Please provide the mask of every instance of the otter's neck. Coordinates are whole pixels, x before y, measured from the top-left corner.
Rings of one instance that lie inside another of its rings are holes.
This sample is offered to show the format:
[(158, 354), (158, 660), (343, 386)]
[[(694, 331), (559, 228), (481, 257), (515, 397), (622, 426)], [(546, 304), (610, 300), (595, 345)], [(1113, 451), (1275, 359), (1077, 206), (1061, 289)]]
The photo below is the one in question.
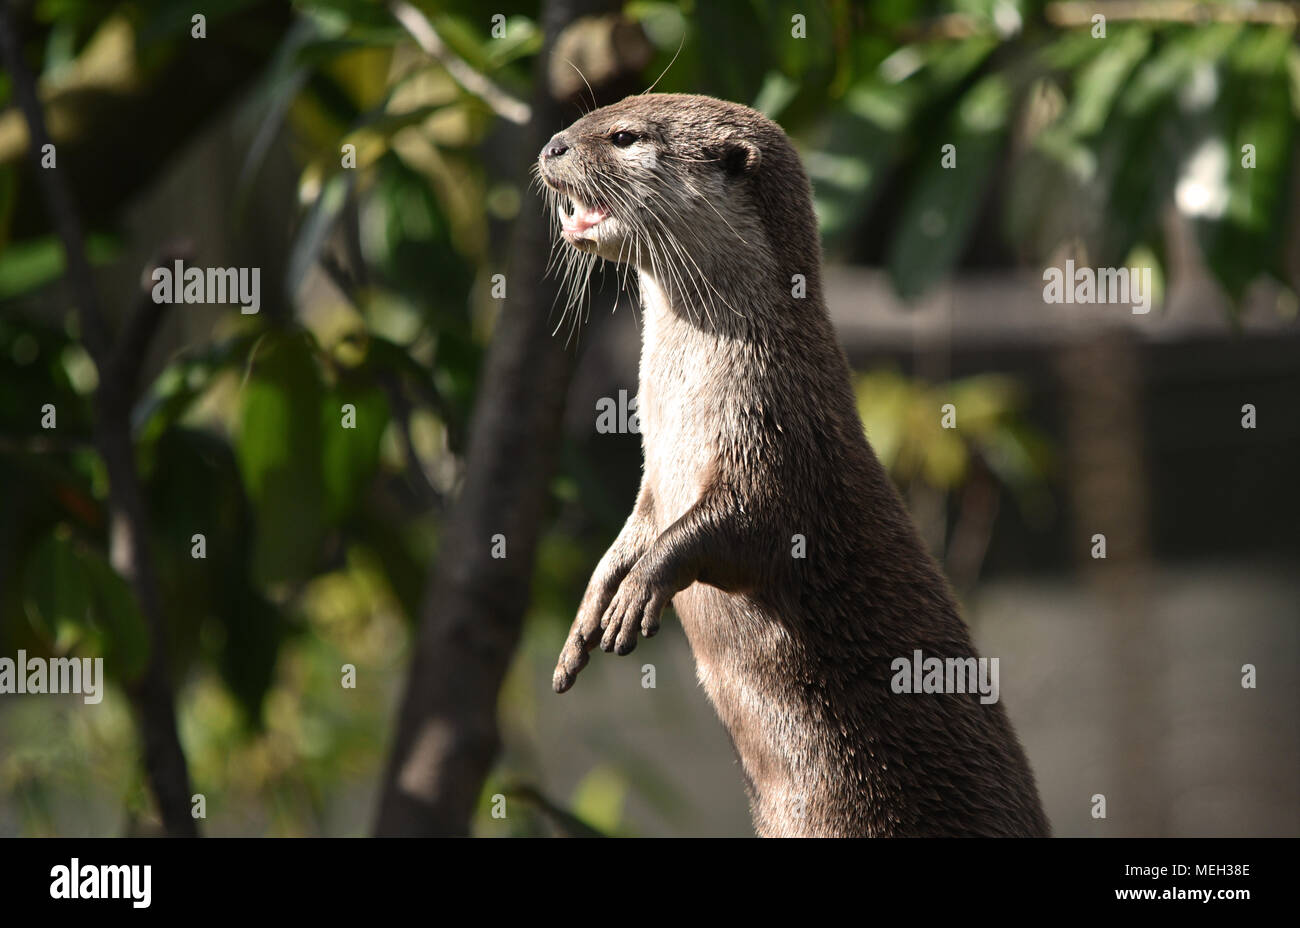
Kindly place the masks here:
[[(755, 338), (765, 331), (788, 326), (823, 327), (830, 333), (829, 317), (822, 302), (819, 267), (815, 266), (800, 274), (797, 280), (785, 280), (760, 230), (746, 229), (753, 238), (742, 243), (728, 230), (727, 249), (700, 246), (692, 249), (687, 260), (674, 255), (666, 262), (658, 252), (643, 251), (636, 267), (641, 296), (647, 314), (657, 312), (716, 335)], [(727, 260), (717, 260), (724, 253)]]

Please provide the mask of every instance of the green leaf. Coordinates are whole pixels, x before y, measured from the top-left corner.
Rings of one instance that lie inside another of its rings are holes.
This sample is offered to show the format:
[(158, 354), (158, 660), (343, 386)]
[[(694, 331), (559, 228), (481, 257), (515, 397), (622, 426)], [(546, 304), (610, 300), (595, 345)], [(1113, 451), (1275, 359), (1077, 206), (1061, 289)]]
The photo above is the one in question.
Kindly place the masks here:
[[(64, 274), (65, 258), (62, 242), (55, 236), (50, 236), (10, 243), (0, 256), (0, 299), (6, 299), (30, 292), (55, 281)], [(87, 238), (87, 256), (93, 266), (110, 263), (120, 251), (118, 240), (108, 236), (93, 234)]]
[(37, 545), (29, 557), (25, 577), (24, 607), (31, 625), (61, 651), (74, 646), (91, 632), (91, 602), (85, 570), (67, 528), (59, 527)]
[(87, 552), (84, 562), (88, 585), (94, 604), (94, 616), (97, 624), (102, 630), (106, 673), (119, 679), (130, 681), (137, 679), (146, 668), (150, 652), (150, 641), (145, 621), (130, 586), (97, 552)]
[(1201, 111), (1181, 105), (1177, 97), (1206, 67), (1213, 67), (1242, 29), (1236, 24), (1214, 24), (1175, 32), (1155, 53), (1147, 57), (1124, 87), (1098, 141), (1099, 181), (1093, 196), (1105, 196), (1107, 222), (1098, 230), (1090, 260), (1098, 266), (1113, 266), (1124, 260), (1139, 241), (1161, 239), (1160, 212), (1168, 203), (1174, 189), (1177, 172), (1170, 167), (1182, 163), (1203, 132)]
[(1232, 44), (1243, 27), (1239, 24), (1215, 24), (1190, 28), (1175, 36), (1144, 64), (1126, 88), (1118, 107), (1120, 112), (1129, 116), (1141, 116), (1165, 105), (1169, 98), (1184, 86), (1200, 65), (1217, 60)]
[(269, 583), (293, 580), (307, 575), (316, 561), (317, 550), (325, 528), (323, 454), (320, 411), (324, 396), (313, 340), (306, 332), (270, 334), (254, 353), (251, 374), (241, 394), (241, 424), (236, 446), (241, 473), (256, 519), (253, 572), (258, 582)]
[[(1286, 59), (1293, 39), (1288, 29), (1270, 29), (1245, 33), (1231, 51), (1223, 76), (1224, 87), (1215, 110), (1218, 134), (1203, 142), (1202, 156), (1220, 159), (1227, 175), (1210, 180), (1222, 183), (1226, 197), (1221, 214), (1202, 216), (1196, 225), (1203, 253), (1215, 276), (1234, 300), (1239, 300), (1250, 283), (1264, 272), (1284, 280), (1287, 205), (1294, 202), (1296, 180), (1289, 173), (1296, 132), (1291, 116)], [(1248, 168), (1242, 147), (1252, 145), (1254, 165)]]
[[(327, 393), (321, 408), (323, 443), (323, 471), (327, 517), (334, 524), (346, 517), (358, 505), (362, 493), (374, 474), (378, 463), (381, 438), (389, 420), (388, 400), (382, 390), (372, 383), (363, 382), (357, 377), (345, 378), (335, 388)], [(343, 408), (345, 403), (353, 408), (346, 416)], [(354, 427), (344, 427), (345, 421), (354, 423)]]
[(1074, 93), (1070, 108), (1060, 123), (1061, 129), (1075, 137), (1093, 135), (1104, 125), (1122, 89), (1138, 64), (1148, 53), (1151, 43), (1150, 34), (1142, 29), (1118, 30), (1105, 45), (1103, 51), (1081, 69), (1074, 83)]
[(505, 34), (502, 38), (493, 40), (488, 48), (489, 64), (490, 69), (497, 69), (518, 59), (537, 53), (541, 49), (543, 38), (541, 30), (533, 20), (522, 16), (507, 16), (505, 23)]
[(474, 280), (473, 265), (457, 252), (450, 219), (425, 177), (408, 166), (391, 151), (377, 161), (378, 175), (368, 206), (362, 217), (362, 242), (366, 261), (407, 300), (416, 305), (428, 306), (439, 330), (453, 328), (468, 335), (470, 331), (468, 295)]
[[(906, 299), (913, 299), (949, 272), (960, 257), (1003, 145), (1013, 98), (1007, 77), (996, 73), (979, 81), (963, 98), (945, 132), (933, 140), (933, 146), (921, 153), (926, 163), (903, 211), (899, 229), (890, 247), (888, 265), (896, 290)], [(955, 144), (956, 167), (946, 168), (942, 166), (941, 145)]]
[(826, 139), (816, 150), (808, 152), (805, 159), (814, 185), (816, 209), (829, 251), (848, 246), (858, 225), (864, 220), (868, 207), (880, 189), (888, 168), (899, 156), (903, 134), (912, 115), (912, 107), (907, 95), (879, 80), (873, 79), (857, 85), (846, 95), (843, 106), (834, 107), (828, 115)]
[(137, 678), (147, 665), (150, 649), (147, 628), (130, 586), (108, 563), (102, 554), (75, 540), (65, 527), (60, 526), (38, 544), (29, 558), (25, 574), (24, 603), (29, 620), (36, 630), (50, 640), (56, 652), (62, 653), (81, 645), (104, 656), (106, 673), (115, 678), (128, 681)]
[[(698, 92), (711, 92), (729, 99), (748, 100), (762, 84), (764, 74), (771, 59), (768, 48), (776, 33), (772, 31), (767, 11), (742, 0), (716, 0), (695, 7), (694, 27), (687, 39), (687, 47), (668, 75), (680, 80), (684, 75), (672, 73), (687, 55), (688, 50), (697, 54), (702, 74), (707, 75), (710, 88)], [(725, 42), (727, 46), (748, 50), (743, 54), (717, 54), (713, 47), (715, 41)], [(788, 17), (783, 27), (777, 27), (786, 38), (790, 35)], [(666, 90), (665, 82), (661, 82), (656, 90)]]
[(952, 46), (946, 43), (905, 46), (897, 50), (846, 93), (842, 105), (831, 108), (825, 122), (829, 126), (825, 139), (806, 159), (814, 183), (816, 210), (830, 251), (849, 246), (858, 227), (864, 222), (870, 205), (890, 177), (890, 168), (899, 160), (910, 128), (931, 108), (941, 106), (987, 57), (997, 43), (981, 35)]
[(272, 683), (281, 645), (288, 632), (287, 625), (279, 610), (256, 592), (244, 588), (232, 601), (230, 608), (222, 612), (219, 618), (225, 633), (218, 660), (222, 680), (240, 705), (246, 721), (254, 727), (260, 727), (262, 720), (262, 705)]

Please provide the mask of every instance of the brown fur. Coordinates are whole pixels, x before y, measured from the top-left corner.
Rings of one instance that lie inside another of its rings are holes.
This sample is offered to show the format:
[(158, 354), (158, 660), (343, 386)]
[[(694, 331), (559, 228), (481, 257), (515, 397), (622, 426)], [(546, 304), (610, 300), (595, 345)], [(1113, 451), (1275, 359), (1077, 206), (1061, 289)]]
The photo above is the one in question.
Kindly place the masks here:
[[(928, 657), (970, 657), (976, 654), (947, 582), (923, 546), (893, 485), (865, 439), (846, 363), (821, 296), (820, 245), (807, 177), (793, 147), (777, 124), (746, 107), (705, 97), (655, 94), (632, 97), (584, 116), (552, 141), (538, 163), (556, 210), (564, 210), (564, 194), (605, 206), (611, 218), (586, 234), (568, 237), (575, 259), (619, 261), (637, 272), (645, 311), (639, 397), (646, 465), (636, 508), (593, 575), (556, 670), (555, 690), (568, 690), (596, 644), (624, 655), (658, 628), (660, 611), (671, 599), (692, 647), (700, 679), (735, 745), (746, 778), (756, 829), (760, 835), (1046, 835), (1048, 827), (1028, 764), (1000, 703), (981, 705), (977, 695), (902, 695), (891, 692), (891, 661), (920, 649)], [(790, 556), (795, 533), (806, 537), (807, 558)], [(610, 136), (617, 130), (633, 133), (634, 143), (616, 146)], [(806, 297), (792, 297), (793, 275), (806, 279)], [(582, 285), (581, 266), (573, 267), (576, 292)]]

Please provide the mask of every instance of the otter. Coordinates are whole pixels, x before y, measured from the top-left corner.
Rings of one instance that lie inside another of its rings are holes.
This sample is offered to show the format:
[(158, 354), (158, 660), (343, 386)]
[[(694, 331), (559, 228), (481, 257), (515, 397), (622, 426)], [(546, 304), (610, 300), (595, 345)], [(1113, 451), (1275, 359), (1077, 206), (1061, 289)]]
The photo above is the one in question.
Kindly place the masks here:
[(851, 387), (848, 361), (835, 336), (821, 291), (821, 248), (809, 183), (797, 152), (779, 125), (748, 107), (704, 96), (645, 93), (590, 112), (553, 137), (540, 152), (536, 169), (561, 236), (574, 303), (596, 258), (635, 274), (643, 310), (638, 394), (645, 468), (633, 511), (590, 579), (554, 673), (554, 690), (568, 691), (596, 646), (623, 655), (658, 631), (663, 608), (671, 602), (688, 638), (701, 682), (739, 756), (756, 831), (760, 836), (1047, 836), (1049, 828), (1027, 760), (1000, 702), (984, 706), (975, 694), (898, 694), (891, 687), (893, 661), (915, 654), (957, 659), (977, 656), (947, 581), (919, 538), (900, 497), (867, 441)]

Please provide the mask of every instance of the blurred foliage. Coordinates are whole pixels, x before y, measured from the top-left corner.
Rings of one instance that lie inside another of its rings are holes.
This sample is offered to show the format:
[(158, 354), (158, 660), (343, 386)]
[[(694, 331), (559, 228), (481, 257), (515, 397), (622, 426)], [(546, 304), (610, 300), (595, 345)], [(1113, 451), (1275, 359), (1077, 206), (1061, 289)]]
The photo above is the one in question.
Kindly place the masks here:
[[(966, 481), (972, 457), (978, 455), (1005, 486), (1024, 492), (1042, 484), (1051, 469), (1051, 453), (1046, 439), (1023, 423), (1023, 393), (1015, 379), (1000, 375), (980, 375), (935, 386), (905, 377), (887, 368), (859, 375), (855, 384), (865, 431), (882, 463), (889, 469), (896, 482), (905, 487), (918, 481), (943, 491), (954, 491)], [(945, 425), (947, 406), (952, 406), (951, 425)]]
[[(286, 279), (264, 282), (262, 316), (224, 316), (208, 337), (173, 354), (140, 398), (133, 416), (180, 695), (181, 728), (197, 788), (209, 796), (209, 830), (302, 834), (366, 829), (364, 799), (378, 772), (391, 703), (447, 500), (455, 492), (492, 313), (484, 282), (503, 263), (508, 225), (524, 204), (522, 168), (532, 154), (501, 147), (502, 122), (415, 47), (384, 5), (366, 0), (296, 0), (285, 23), (281, 3), (223, 0), (204, 5), (212, 47), (232, 41), (257, 67), (210, 75), (239, 105), (199, 113), (204, 124), (231, 122), (251, 139), (230, 206), (232, 236), (247, 233), (246, 202), (276, 145), (288, 145), (298, 168)], [(781, 121), (804, 148), (829, 254), (884, 265), (900, 294), (912, 299), (962, 265), (1042, 265), (1067, 246), (1101, 266), (1165, 252), (1163, 219), (1172, 205), (1194, 221), (1209, 268), (1233, 299), (1264, 274), (1284, 279), (1283, 246), (1296, 221), (1295, 152), (1300, 66), (1293, 27), (1229, 23), (1110, 22), (1105, 40), (1050, 20), (1045, 3), (1028, 0), (891, 0), (875, 4), (631, 0), (625, 7), (659, 50), (645, 77), (662, 91), (705, 92), (753, 104)], [(90, 394), (96, 380), (59, 281), (64, 263), (24, 164), (25, 130), (12, 107), (0, 115), (0, 486), (0, 653), (106, 655), (113, 680), (131, 679), (146, 657), (137, 611), (106, 558), (105, 472), (90, 445)], [(94, 147), (96, 114), (143, 111), (149, 133), (130, 143), (151, 179), (188, 139), (150, 108), (194, 51), (190, 5), (166, 0), (38, 0), (26, 27), (56, 141)], [(980, 465), (1023, 503), (1051, 472), (1044, 441), (1025, 428), (1015, 384), (989, 376), (933, 386), (881, 370), (858, 380), (866, 431), (901, 485), (954, 494)], [(56, 699), (6, 702), (0, 745), (0, 792), (16, 798), (0, 828), (41, 834), (88, 830), (50, 802), (51, 789), (97, 791), (123, 810), (127, 828), (149, 815), (139, 773), (114, 747), (134, 739), (120, 710), (78, 714)], [(670, 815), (683, 815), (669, 776), (650, 762), (596, 767), (570, 797), (548, 797), (521, 750), (486, 787), (480, 827), (492, 832), (491, 797), (502, 788), (528, 812), (509, 821), (510, 833), (624, 832), (629, 789)], [(580, 510), (597, 475), (574, 466), (556, 480), (556, 509), (568, 513), (543, 541), (530, 634), (551, 648), (619, 514)], [(526, 99), (541, 38), (537, 3), (508, 8), (501, 39), (478, 3), (417, 1), (451, 51), (507, 92)], [(112, 211), (91, 210), (90, 259), (105, 269), (121, 259), (122, 231)], [(525, 733), (535, 686), (507, 683), (502, 710), (512, 731)], [(92, 173), (87, 181), (117, 211), (132, 185)], [(960, 408), (960, 430), (941, 429), (939, 408), (948, 401)], [(41, 404), (57, 405), (58, 430), (40, 428)], [(357, 666), (357, 689), (339, 687), (343, 664)], [(101, 815), (81, 819), (107, 832), (124, 826)], [(793, 15), (806, 16), (807, 39), (791, 37)], [(942, 147), (954, 144), (958, 170), (942, 167)], [(191, 557), (197, 532), (205, 535), (206, 559)], [(1241, 167), (1245, 144), (1255, 145), (1256, 167)]]
[[(1056, 467), (1050, 441), (1027, 423), (1025, 392), (1014, 378), (991, 373), (938, 384), (905, 377), (890, 368), (883, 368), (855, 376), (858, 407), (866, 433), (876, 453), (910, 503), (923, 536), (937, 555), (945, 556), (951, 580), (962, 588), (975, 582), (983, 558), (968, 564), (953, 561), (953, 550), (974, 541), (981, 553), (987, 547), (999, 499), (1004, 492), (1010, 495), (1028, 526), (1040, 525), (1053, 508), (1048, 485)], [(980, 515), (981, 508), (991, 508), (991, 512)]]

